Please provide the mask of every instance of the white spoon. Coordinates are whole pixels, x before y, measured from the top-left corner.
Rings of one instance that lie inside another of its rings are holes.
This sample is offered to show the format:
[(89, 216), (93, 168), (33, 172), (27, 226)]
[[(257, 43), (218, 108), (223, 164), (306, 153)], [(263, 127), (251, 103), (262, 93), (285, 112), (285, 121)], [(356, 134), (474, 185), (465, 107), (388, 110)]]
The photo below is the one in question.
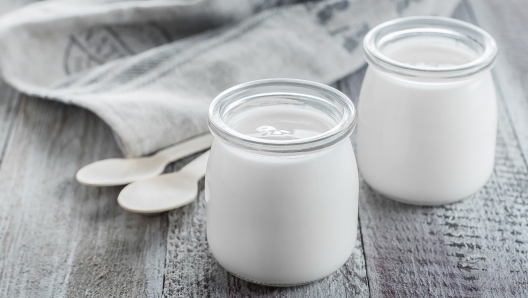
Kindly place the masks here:
[(82, 168), (77, 172), (76, 177), (77, 181), (84, 185), (95, 186), (111, 186), (127, 184), (137, 180), (145, 179), (157, 176), (162, 173), (167, 164), (171, 162), (208, 148), (212, 145), (213, 138), (211, 134), (206, 134), (180, 143), (160, 151), (153, 155), (148, 157), (130, 158), (116, 158), (101, 160), (88, 165)]
[(198, 181), (205, 175), (208, 157), (210, 151), (208, 151), (197, 158), (177, 172), (162, 175), (152, 178), (134, 182), (125, 187), (120, 193), (118, 197), (118, 202), (121, 207), (129, 211), (139, 213), (156, 213), (171, 210), (183, 206), (192, 202), (197, 197), (198, 187)]

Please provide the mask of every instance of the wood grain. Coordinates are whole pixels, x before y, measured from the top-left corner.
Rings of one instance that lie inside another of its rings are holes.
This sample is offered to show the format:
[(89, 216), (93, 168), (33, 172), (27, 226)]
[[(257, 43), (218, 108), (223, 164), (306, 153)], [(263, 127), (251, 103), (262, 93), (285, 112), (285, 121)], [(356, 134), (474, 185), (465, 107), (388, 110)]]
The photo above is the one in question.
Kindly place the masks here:
[(87, 111), (76, 107), (39, 99), (23, 98), (18, 110), (0, 172), (0, 297), (75, 297), (82, 296), (103, 297), (118, 296), (141, 297), (157, 297), (161, 295), (166, 245), (165, 241), (167, 222), (165, 215), (146, 217), (127, 212), (118, 207), (116, 199), (121, 187), (103, 188), (83, 187), (74, 180), (75, 172), (83, 165), (104, 158), (121, 156), (108, 127), (94, 115)]
[(0, 80), (0, 167), (1, 165), (4, 153), (11, 131), (12, 131), (14, 119), (19, 105), (20, 100), (20, 96), (18, 92), (4, 82)]
[[(418, 207), (394, 202), (372, 191), (366, 184), (362, 183), (360, 194), (360, 220), (363, 237), (370, 289), (372, 297), (528, 297), (528, 291), (528, 200), (528, 170), (519, 141), (506, 108), (510, 99), (499, 91), (504, 87), (497, 81), (499, 93), (499, 121), (496, 162), (494, 174), (483, 189), (471, 197), (459, 203), (438, 207)], [(454, 16), (472, 22), (472, 7), (464, 1)], [(520, 51), (519, 45), (509, 44)], [(512, 21), (510, 16), (503, 21)], [(498, 63), (497, 68), (503, 67)]]

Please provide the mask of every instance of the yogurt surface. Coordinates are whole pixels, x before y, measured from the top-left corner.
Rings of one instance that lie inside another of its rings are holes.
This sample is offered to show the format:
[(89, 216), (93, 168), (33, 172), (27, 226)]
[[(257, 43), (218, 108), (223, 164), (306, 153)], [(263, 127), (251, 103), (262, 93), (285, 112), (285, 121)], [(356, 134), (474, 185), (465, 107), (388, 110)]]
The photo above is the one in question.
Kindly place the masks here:
[(271, 106), (255, 107), (242, 112), (232, 119), (230, 119), (228, 125), (236, 131), (245, 135), (261, 139), (276, 140), (290, 140), (308, 138), (321, 134), (331, 129), (336, 124), (333, 120), (325, 114), (314, 109), (292, 105), (283, 105), (279, 106)]

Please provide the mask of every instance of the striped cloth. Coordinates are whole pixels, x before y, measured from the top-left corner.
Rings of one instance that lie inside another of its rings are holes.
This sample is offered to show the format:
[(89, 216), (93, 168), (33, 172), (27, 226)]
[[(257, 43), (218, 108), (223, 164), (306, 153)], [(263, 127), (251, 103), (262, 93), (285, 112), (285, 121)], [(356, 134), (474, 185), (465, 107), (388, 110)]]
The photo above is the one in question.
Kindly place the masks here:
[(93, 111), (111, 127), (118, 143), (126, 156), (138, 156), (147, 154), (207, 131), (207, 110), (212, 99), (220, 92), (234, 85), (251, 80), (278, 77), (298, 78), (326, 83), (331, 83), (360, 68), (364, 63), (361, 45), (362, 38), (369, 29), (386, 20), (408, 15), (440, 15), (449, 16), (456, 7), (458, 0), (337, 0), (332, 1), (258, 0), (147, 0), (140, 1), (110, 0), (55, 0), (36, 3), (4, 15), (0, 19), (0, 68), (4, 79), (20, 91), (30, 95), (77, 105)]

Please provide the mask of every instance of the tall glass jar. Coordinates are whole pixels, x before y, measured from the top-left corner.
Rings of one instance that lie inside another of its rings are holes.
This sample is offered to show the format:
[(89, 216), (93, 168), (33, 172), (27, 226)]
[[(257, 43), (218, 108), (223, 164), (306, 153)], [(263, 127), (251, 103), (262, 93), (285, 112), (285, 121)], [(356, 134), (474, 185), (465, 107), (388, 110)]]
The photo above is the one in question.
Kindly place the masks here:
[(495, 89), (490, 70), (494, 63), (498, 48), (493, 38), (480, 28), (458, 20), (438, 17), (408, 17), (384, 23), (374, 28), (365, 36), (364, 43), (365, 56), (369, 65), (362, 86), (358, 111), (358, 165), (366, 182), (376, 191), (393, 199), (407, 203), (425, 205), (437, 205), (455, 202), (471, 195), (485, 184), (493, 171), (497, 124), (497, 107)]
[(307, 81), (287, 79), (271, 79), (251, 82), (236, 86), (223, 92), (212, 102), (209, 113), (209, 127), (215, 138), (208, 162), (206, 178), (207, 224), (207, 237), (210, 248), (217, 261), (228, 271), (241, 278), (255, 283), (278, 286), (303, 284), (325, 277), (343, 265), (351, 254), (356, 240), (358, 203), (358, 178), (356, 162), (349, 137), (355, 126), (355, 109), (350, 100), (342, 93), (325, 85)]

